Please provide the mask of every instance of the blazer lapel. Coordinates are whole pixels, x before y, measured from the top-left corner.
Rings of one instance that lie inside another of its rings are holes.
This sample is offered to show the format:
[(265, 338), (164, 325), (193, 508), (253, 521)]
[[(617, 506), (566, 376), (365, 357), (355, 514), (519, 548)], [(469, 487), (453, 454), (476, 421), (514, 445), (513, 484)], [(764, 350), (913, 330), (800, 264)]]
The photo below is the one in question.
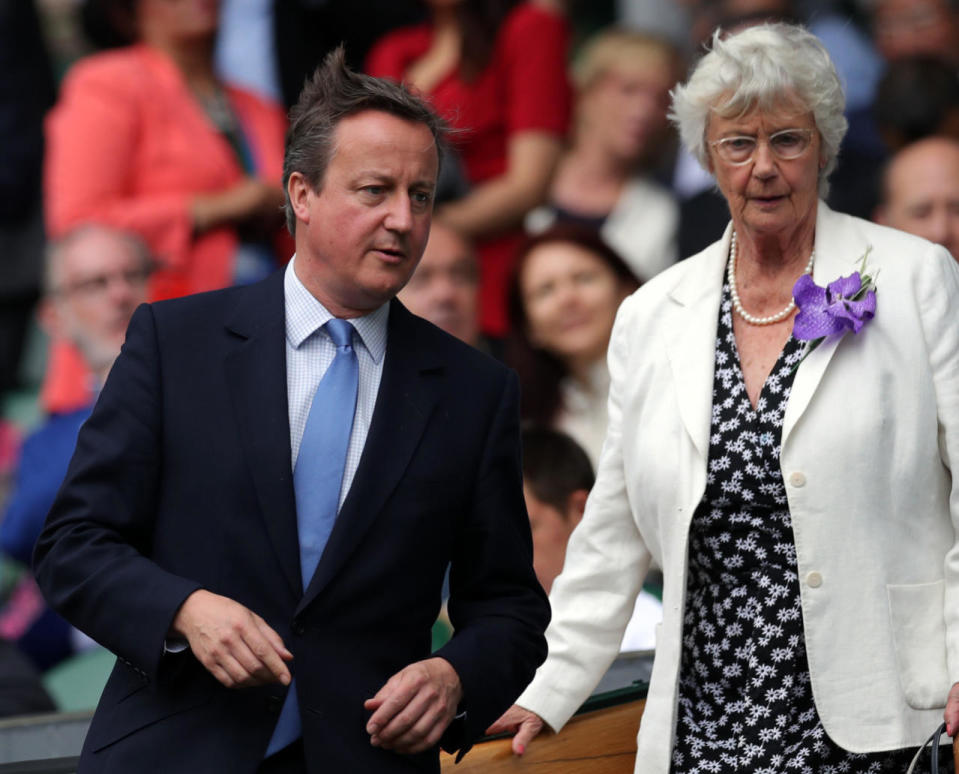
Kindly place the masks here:
[(698, 255), (688, 259), (688, 269), (681, 280), (668, 294), (673, 305), (665, 311), (662, 328), (666, 341), (666, 350), (673, 375), (681, 419), (696, 448), (705, 461), (708, 454), (717, 325), (725, 265), (728, 254), (731, 225), (721, 240)]
[[(830, 209), (822, 200), (818, 204), (815, 240), (816, 258), (812, 276), (818, 285), (824, 286), (842, 276), (849, 275), (858, 269), (858, 262), (869, 245), (854, 229), (845, 228), (840, 217)], [(783, 421), (782, 444), (784, 448), (788, 438), (812, 399), (830, 362), (846, 335), (853, 335), (849, 332), (843, 336), (831, 336), (806, 357), (797, 369)]]
[(242, 296), (233, 317), (226, 326), (236, 345), (225, 358), (225, 368), (240, 437), (270, 541), (294, 595), (298, 597), (302, 590), (292, 471), (287, 391), (283, 271), (278, 271), (265, 282), (250, 286)]
[(382, 378), (369, 431), (359, 465), (316, 571), (298, 608), (298, 613), (318, 595), (344, 564), (370, 528), (403, 475), (422, 434), (439, 395), (443, 367), (441, 359), (417, 346), (416, 319), (395, 299), (391, 304), (388, 328), (387, 347)]

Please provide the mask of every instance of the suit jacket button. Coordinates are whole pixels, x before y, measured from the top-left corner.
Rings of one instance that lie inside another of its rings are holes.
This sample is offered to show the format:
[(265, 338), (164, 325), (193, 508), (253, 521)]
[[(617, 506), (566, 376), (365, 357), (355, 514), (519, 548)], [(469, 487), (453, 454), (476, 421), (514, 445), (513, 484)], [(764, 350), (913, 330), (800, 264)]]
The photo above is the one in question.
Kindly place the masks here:
[(302, 622), (298, 620), (294, 620), (292, 624), (292, 630), (295, 635), (300, 636), (304, 635), (306, 630)]

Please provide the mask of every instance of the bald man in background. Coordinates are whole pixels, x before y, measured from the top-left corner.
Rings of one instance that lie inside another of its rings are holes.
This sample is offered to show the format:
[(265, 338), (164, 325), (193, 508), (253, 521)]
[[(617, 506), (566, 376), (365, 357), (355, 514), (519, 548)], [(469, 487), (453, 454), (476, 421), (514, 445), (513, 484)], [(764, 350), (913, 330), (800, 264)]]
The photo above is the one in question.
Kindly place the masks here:
[(397, 296), (409, 310), (471, 346), (483, 348), (480, 338), (478, 318), (478, 265), (474, 247), (468, 239), (440, 221), (433, 220), (428, 242), (421, 260), (409, 282)]
[(911, 144), (894, 155), (886, 169), (883, 181), (880, 204), (874, 216), (876, 222), (920, 236), (945, 247), (959, 260), (959, 140), (945, 137), (930, 137)]

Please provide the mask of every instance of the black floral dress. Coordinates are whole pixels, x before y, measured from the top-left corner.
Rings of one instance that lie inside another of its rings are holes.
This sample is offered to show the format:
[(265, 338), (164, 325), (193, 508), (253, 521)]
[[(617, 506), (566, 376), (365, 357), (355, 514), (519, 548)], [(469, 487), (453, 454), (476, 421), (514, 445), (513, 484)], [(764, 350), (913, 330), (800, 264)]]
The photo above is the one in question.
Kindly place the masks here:
[(693, 517), (689, 541), (689, 575), (685, 604), (677, 728), (672, 760), (673, 774), (740, 771), (755, 774), (806, 773), (810, 774), (904, 772), (915, 750), (876, 754), (852, 754), (836, 746), (825, 733), (814, 704), (805, 648), (792, 524), (779, 464), (782, 422), (802, 344), (791, 338), (784, 348), (753, 409), (746, 393), (733, 332), (729, 288), (724, 286), (718, 329), (707, 483), (704, 497)]

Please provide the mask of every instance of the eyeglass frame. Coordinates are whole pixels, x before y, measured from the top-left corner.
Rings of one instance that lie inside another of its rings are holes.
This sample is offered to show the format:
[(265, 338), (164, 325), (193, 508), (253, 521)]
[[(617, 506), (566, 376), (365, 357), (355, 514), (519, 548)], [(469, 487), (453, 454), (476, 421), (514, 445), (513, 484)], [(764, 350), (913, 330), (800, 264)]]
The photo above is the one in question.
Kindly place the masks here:
[(63, 297), (76, 295), (86, 298), (93, 298), (101, 296), (107, 292), (111, 283), (115, 280), (121, 280), (131, 287), (141, 287), (147, 284), (157, 267), (152, 261), (140, 267), (129, 269), (98, 273), (92, 276), (58, 285), (52, 289), (51, 295)]
[[(811, 128), (796, 127), (779, 130), (767, 136), (766, 143), (773, 155), (778, 159), (784, 161), (790, 161), (800, 158), (810, 147), (816, 130)], [(745, 166), (754, 160), (755, 154), (759, 147), (759, 138), (747, 135), (735, 135), (708, 142), (708, 146), (716, 148), (720, 159), (725, 163), (736, 167)], [(792, 156), (783, 156), (775, 150), (772, 141), (775, 137), (787, 133), (797, 133), (806, 137), (806, 144), (799, 152)], [(724, 157), (723, 152), (718, 149), (731, 141), (744, 139), (752, 141), (754, 146), (749, 156), (741, 161), (734, 161)]]

